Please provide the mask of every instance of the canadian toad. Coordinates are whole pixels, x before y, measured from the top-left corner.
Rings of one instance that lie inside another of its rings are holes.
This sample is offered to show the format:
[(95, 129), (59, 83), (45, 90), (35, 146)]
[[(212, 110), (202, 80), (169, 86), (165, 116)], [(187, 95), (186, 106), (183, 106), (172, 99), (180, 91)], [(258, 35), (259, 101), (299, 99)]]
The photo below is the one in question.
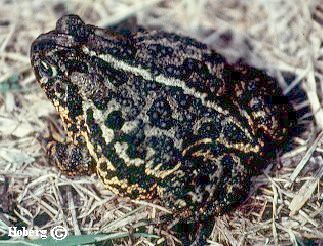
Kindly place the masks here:
[[(68, 15), (58, 19), (55, 30), (39, 36), (31, 46), (31, 61), (37, 80), (47, 96), (53, 103), (63, 122), (67, 135), (66, 140), (53, 142), (49, 150), (53, 159), (59, 168), (68, 174), (83, 174), (96, 171), (106, 187), (117, 194), (135, 199), (153, 200), (173, 211), (175, 217), (183, 221), (207, 222), (212, 216), (224, 213), (243, 201), (248, 193), (251, 176), (262, 167), (278, 145), (285, 141), (291, 122), (288, 116), (292, 109), (289, 103), (282, 99), (282, 93), (274, 79), (259, 70), (240, 64), (231, 65), (220, 55), (194, 39), (160, 31), (140, 31), (129, 34), (118, 33), (85, 24), (77, 15)], [(205, 241), (205, 236), (195, 236), (196, 244), (203, 245)]]

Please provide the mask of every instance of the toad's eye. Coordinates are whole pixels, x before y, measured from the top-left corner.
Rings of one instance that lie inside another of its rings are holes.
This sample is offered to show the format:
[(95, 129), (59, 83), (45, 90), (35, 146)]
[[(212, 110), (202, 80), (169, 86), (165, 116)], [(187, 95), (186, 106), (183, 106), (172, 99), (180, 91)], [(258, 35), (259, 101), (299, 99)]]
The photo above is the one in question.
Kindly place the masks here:
[(55, 67), (50, 65), (49, 63), (45, 61), (41, 61), (39, 65), (39, 72), (42, 77), (51, 78), (55, 76), (56, 76), (57, 72), (56, 74), (56, 69)]

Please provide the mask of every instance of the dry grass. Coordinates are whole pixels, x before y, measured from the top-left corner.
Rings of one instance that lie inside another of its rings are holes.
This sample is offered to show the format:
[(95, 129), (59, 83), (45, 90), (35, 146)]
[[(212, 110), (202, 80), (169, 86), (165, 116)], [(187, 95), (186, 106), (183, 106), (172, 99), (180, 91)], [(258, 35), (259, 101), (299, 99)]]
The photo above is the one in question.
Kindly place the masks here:
[[(148, 28), (159, 28), (192, 36), (218, 50), (232, 61), (242, 58), (250, 64), (266, 70), (278, 80), (285, 93), (292, 94), (301, 90), (305, 92), (305, 97), (294, 100), (295, 108), (299, 110), (309, 107), (310, 111), (299, 120), (306, 129), (304, 133), (293, 138), (290, 152), (281, 153), (274, 162), (274, 168), (265, 170), (264, 174), (255, 178), (254, 189), (249, 199), (234, 212), (217, 218), (210, 242), (214, 245), (289, 245), (303, 243), (311, 239), (318, 242), (323, 239), (323, 131), (323, 45), (323, 2), (312, 0), (288, 0), (284, 1), (242, 0), (123, 0), (89, 1), (75, 0), (68, 3), (64, 1), (12, 0), (0, 0), (0, 198), (0, 236), (6, 234), (7, 227), (19, 222), (30, 228), (48, 229), (59, 224), (69, 228), (71, 236), (101, 232), (108, 233), (133, 231), (144, 226), (146, 234), (156, 233), (151, 225), (146, 226), (146, 218), (157, 218), (165, 209), (152, 204), (122, 199), (103, 189), (96, 177), (67, 178), (59, 174), (57, 170), (49, 165), (36, 136), (47, 129), (48, 116), (55, 111), (37, 84), (31, 70), (29, 51), (32, 40), (41, 33), (54, 29), (55, 21), (64, 13), (77, 13), (87, 22), (102, 25), (112, 24), (133, 15), (137, 17), (138, 23)], [(153, 245), (154, 241), (141, 236), (135, 245)], [(120, 244), (131, 245), (132, 241), (126, 237)], [(160, 235), (171, 238), (167, 231), (162, 231)]]

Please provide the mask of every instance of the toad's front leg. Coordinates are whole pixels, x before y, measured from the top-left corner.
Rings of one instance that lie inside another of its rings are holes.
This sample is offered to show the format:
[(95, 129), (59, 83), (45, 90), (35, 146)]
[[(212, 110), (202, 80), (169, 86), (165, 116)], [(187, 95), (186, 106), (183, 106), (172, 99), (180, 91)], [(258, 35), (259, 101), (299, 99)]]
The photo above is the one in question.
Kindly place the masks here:
[(57, 139), (57, 137), (52, 136), (45, 139), (47, 152), (50, 161), (54, 163), (58, 168), (63, 173), (70, 176), (83, 175), (89, 175), (95, 171), (95, 163), (88, 150), (86, 147), (85, 143), (81, 141), (77, 144), (62, 138)]

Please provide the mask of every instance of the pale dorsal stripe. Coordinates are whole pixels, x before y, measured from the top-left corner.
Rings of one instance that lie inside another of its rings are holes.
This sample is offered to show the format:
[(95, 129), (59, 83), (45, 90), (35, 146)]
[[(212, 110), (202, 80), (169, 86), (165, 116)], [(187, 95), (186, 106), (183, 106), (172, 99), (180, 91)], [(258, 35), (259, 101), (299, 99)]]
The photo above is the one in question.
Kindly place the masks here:
[(194, 88), (190, 88), (186, 86), (185, 81), (170, 77), (167, 77), (161, 74), (157, 76), (153, 76), (150, 72), (144, 69), (145, 68), (136, 67), (122, 60), (115, 58), (111, 54), (105, 53), (98, 54), (94, 51), (83, 45), (82, 49), (84, 53), (90, 56), (97, 57), (103, 60), (112, 66), (114, 69), (119, 70), (139, 76), (148, 81), (153, 81), (160, 84), (167, 86), (174, 87), (178, 87), (182, 89), (185, 94), (191, 95), (201, 100), (203, 106), (208, 107), (206, 108), (211, 108), (216, 111), (220, 114), (223, 115), (226, 121), (234, 124), (244, 132), (246, 136), (251, 139), (253, 138), (248, 131), (248, 129), (244, 128), (240, 123), (232, 117), (229, 117), (230, 115), (228, 111), (221, 108), (216, 103), (211, 101), (205, 100), (207, 94), (196, 91)]

